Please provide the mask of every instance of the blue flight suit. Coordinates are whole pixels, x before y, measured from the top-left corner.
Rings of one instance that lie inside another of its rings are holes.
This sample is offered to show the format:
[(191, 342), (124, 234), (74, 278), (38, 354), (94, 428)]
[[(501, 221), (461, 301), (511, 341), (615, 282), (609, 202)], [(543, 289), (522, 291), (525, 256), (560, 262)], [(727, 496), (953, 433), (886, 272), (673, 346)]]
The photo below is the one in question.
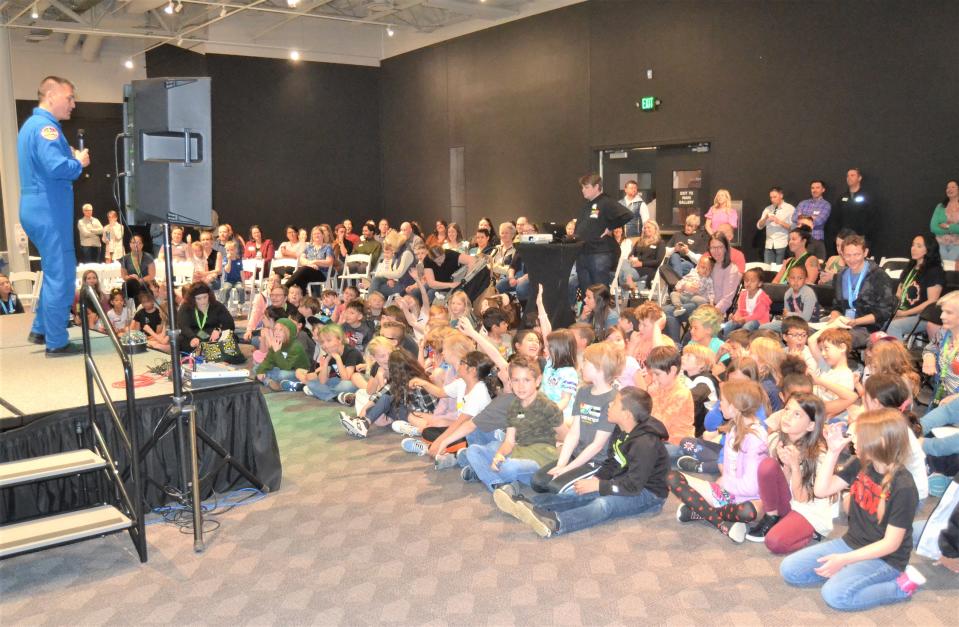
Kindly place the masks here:
[(19, 171), (21, 188), (20, 211), (21, 225), (40, 253), (43, 275), (42, 296), (38, 304), (32, 329), (33, 333), (45, 335), (47, 350), (62, 348), (68, 344), (67, 324), (75, 290), (76, 258), (73, 233), (74, 201), (72, 182), (79, 177), (83, 169), (66, 140), (59, 122), (50, 112), (38, 107), (21, 128), (18, 137)]

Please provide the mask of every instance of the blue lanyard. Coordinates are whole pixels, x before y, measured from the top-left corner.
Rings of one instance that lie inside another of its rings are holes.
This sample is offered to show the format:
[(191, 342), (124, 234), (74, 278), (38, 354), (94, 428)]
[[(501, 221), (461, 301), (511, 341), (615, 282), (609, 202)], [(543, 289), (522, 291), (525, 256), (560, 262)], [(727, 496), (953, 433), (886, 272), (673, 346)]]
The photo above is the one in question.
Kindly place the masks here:
[(847, 268), (847, 271), (844, 277), (844, 290), (850, 307), (854, 307), (854, 304), (858, 297), (865, 276), (868, 270), (868, 261), (864, 265), (857, 281), (854, 292), (851, 283), (851, 270)]
[(15, 312), (16, 308), (16, 298), (14, 294), (11, 294), (6, 302), (0, 300), (0, 306), (3, 310), (4, 314), (11, 314)]

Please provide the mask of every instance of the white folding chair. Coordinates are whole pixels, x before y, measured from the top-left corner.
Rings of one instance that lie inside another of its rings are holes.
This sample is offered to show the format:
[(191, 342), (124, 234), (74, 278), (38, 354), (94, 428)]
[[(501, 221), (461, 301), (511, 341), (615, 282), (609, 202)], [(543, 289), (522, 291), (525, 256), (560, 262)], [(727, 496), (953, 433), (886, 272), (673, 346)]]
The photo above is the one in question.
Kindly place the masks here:
[(43, 274), (42, 271), (22, 271), (11, 273), (9, 277), (10, 282), (15, 286), (19, 282), (26, 281), (30, 281), (30, 294), (17, 294), (19, 300), (24, 306), (24, 310), (34, 311), (40, 292)]
[(623, 291), (619, 284), (619, 280), (620, 274), (626, 263), (628, 263), (628, 259), (633, 247), (633, 242), (631, 238), (625, 238), (620, 244), (620, 255), (614, 272), (614, 276), (610, 288), (610, 293), (614, 300), (614, 302), (618, 313), (621, 305), (620, 301), (623, 294)]
[(174, 281), (174, 287), (179, 287), (185, 284), (191, 283), (193, 279), (194, 265), (192, 261), (174, 261), (173, 265)]
[(339, 288), (341, 292), (348, 282), (351, 282), (359, 288), (362, 295), (366, 290), (362, 286), (362, 281), (370, 279), (372, 274), (371, 261), (371, 254), (350, 254), (345, 258), (343, 272), (339, 274), (338, 278)]
[(243, 287), (244, 291), (247, 296), (246, 302), (251, 301), (253, 297), (259, 290), (264, 277), (263, 276), (265, 264), (264, 259), (242, 259), (243, 273), (250, 275), (243, 279)]

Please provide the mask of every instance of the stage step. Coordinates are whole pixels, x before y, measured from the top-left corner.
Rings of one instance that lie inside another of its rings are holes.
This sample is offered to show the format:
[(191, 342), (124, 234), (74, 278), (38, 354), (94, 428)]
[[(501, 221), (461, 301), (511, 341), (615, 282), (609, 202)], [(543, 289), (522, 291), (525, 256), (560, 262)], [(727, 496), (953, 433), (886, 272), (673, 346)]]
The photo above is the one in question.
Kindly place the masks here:
[(0, 464), (0, 487), (4, 487), (62, 476), (67, 476), (104, 467), (107, 463), (102, 457), (87, 448), (73, 451), (31, 458)]
[(104, 505), (96, 507), (20, 523), (0, 527), (0, 558), (93, 537), (125, 529), (132, 524), (130, 519), (113, 506)]

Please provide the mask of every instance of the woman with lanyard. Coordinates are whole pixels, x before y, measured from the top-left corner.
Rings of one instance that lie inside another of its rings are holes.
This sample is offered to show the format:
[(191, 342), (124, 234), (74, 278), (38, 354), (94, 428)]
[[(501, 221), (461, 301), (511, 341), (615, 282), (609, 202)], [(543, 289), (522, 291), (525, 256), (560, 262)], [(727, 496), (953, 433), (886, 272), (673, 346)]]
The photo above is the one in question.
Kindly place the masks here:
[(225, 307), (217, 301), (211, 288), (206, 283), (194, 283), (190, 288), (177, 314), (177, 324), (181, 332), (183, 343), (181, 347), (195, 350), (204, 342), (216, 343), (222, 339), (223, 332), (227, 330), (233, 331), (235, 327), (234, 320)]
[(942, 327), (929, 344), (923, 349), (922, 360), (922, 370), (924, 374), (936, 377), (936, 391), (931, 408), (946, 399), (950, 401), (959, 391), (959, 321), (959, 292), (951, 292), (938, 299), (942, 310)]
[(0, 315), (6, 315), (24, 313), (24, 308), (17, 295), (13, 290), (12, 284), (10, 280), (6, 275), (0, 274)]
[(898, 308), (887, 330), (889, 334), (899, 339), (904, 339), (915, 328), (916, 332), (925, 330), (927, 322), (920, 320), (920, 314), (929, 306), (937, 302), (947, 281), (941, 260), (938, 242), (932, 235), (915, 236), (912, 243), (909, 264), (903, 272), (902, 279), (897, 289)]
[(133, 299), (136, 304), (140, 292), (144, 287), (144, 282), (155, 278), (156, 273), (154, 259), (150, 254), (143, 252), (143, 239), (141, 235), (135, 233), (130, 240), (130, 253), (122, 258), (120, 265), (120, 275), (125, 284), (126, 299)]
[(849, 328), (853, 339), (853, 348), (858, 350), (866, 347), (871, 333), (883, 329), (894, 313), (896, 304), (892, 281), (884, 271), (866, 261), (868, 250), (862, 235), (851, 235), (844, 242), (843, 255), (847, 268), (834, 279), (834, 309), (827, 320)]
[(789, 271), (796, 265), (803, 264), (807, 272), (807, 284), (815, 284), (819, 273), (819, 260), (806, 250), (812, 234), (808, 229), (800, 228), (790, 230), (787, 245), (793, 256), (787, 259), (778, 273), (773, 280), (773, 284), (786, 284)]

